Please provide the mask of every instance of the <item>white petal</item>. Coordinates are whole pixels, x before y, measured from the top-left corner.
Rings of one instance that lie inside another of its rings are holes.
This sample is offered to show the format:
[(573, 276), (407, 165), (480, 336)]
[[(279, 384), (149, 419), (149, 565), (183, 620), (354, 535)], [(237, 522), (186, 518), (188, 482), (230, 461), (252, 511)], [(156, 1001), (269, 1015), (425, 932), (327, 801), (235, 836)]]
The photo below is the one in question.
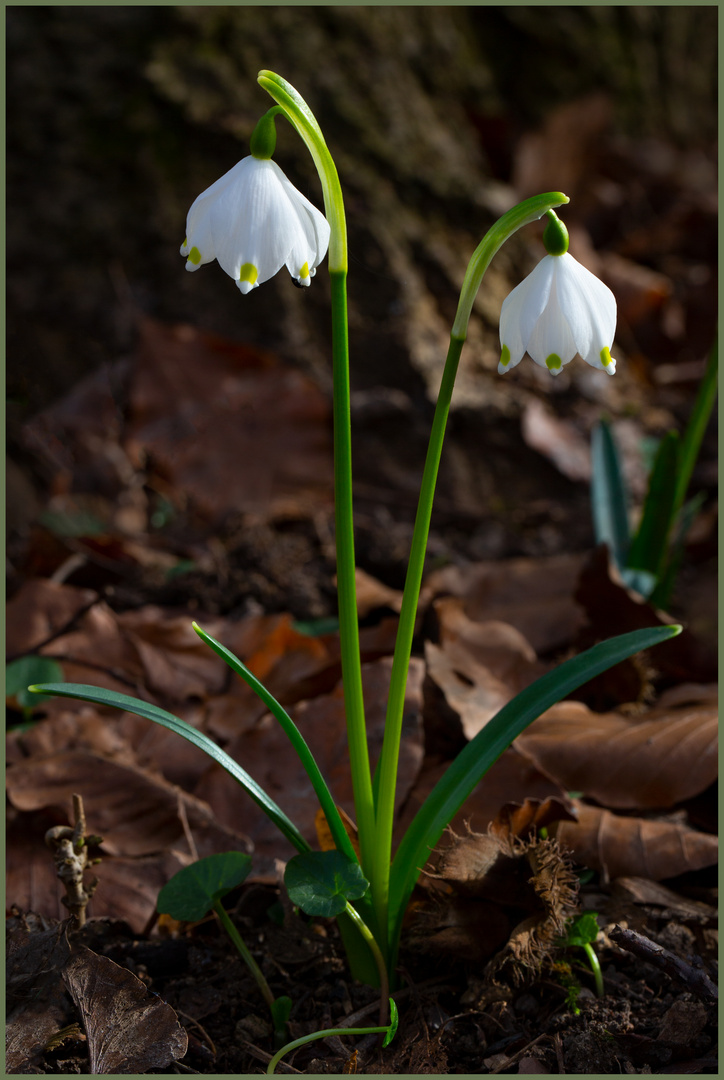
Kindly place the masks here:
[(568, 322), (578, 353), (588, 362), (600, 356), (601, 348), (611, 348), (615, 332), (616, 320), (616, 303), (614, 295), (608, 287), (567, 253), (561, 256), (557, 276), (558, 293), (561, 307)]
[(281, 183), (296, 213), (309, 247), (309, 257), (303, 260), (309, 264), (310, 270), (316, 268), (322, 261), (327, 251), (330, 237), (330, 225), (325, 217), (304, 195), (295, 188), (281, 170), (279, 170)]
[(562, 312), (557, 289), (557, 274), (554, 274), (547, 306), (539, 318), (527, 343), (527, 351), (535, 362), (555, 374), (559, 373), (563, 366), (571, 361), (577, 352), (576, 346), (567, 321)]

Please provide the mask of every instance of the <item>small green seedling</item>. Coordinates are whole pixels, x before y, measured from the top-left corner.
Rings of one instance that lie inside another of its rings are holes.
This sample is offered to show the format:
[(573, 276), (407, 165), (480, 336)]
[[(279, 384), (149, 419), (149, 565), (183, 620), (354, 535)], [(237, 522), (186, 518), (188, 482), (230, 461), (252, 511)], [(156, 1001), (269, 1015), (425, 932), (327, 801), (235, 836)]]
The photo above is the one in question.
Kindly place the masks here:
[(561, 939), (561, 946), (566, 947), (581, 947), (585, 952), (595, 979), (596, 993), (599, 998), (604, 996), (604, 990), (603, 979), (599, 961), (593, 945), (598, 935), (597, 912), (588, 912), (578, 916), (571, 921), (565, 938)]
[(241, 852), (233, 851), (203, 858), (179, 871), (159, 892), (157, 910), (181, 921), (195, 922), (201, 919), (213, 909), (253, 976), (270, 1010), (276, 1035), (286, 1035), (286, 1025), (293, 1001), (287, 996), (274, 997), (262, 972), (221, 903), (222, 898), (246, 879), (251, 867), (251, 857)]
[(661, 439), (653, 459), (645, 500), (637, 530), (631, 534), (628, 518), (629, 501), (615, 440), (607, 421), (601, 421), (592, 435), (592, 475), (591, 494), (594, 529), (598, 543), (606, 542), (613, 560), (625, 584), (638, 592), (655, 606), (667, 608), (683, 556), (686, 535), (704, 500), (703, 492), (686, 501), (687, 493), (700, 448), (712, 411), (717, 392), (718, 350), (715, 342), (684, 436), (672, 429)]
[(387, 1026), (380, 1026), (360, 1028), (338, 1028), (322, 1030), (300, 1038), (289, 1043), (276, 1053), (269, 1063), (267, 1070), (268, 1075), (274, 1074), (277, 1065), (283, 1056), (289, 1052), (312, 1041), (331, 1036), (362, 1035), (377, 1033), (386, 1033), (381, 1047), (387, 1047), (395, 1035), (398, 1025), (398, 1011), (394, 1001), (391, 997), (389, 1000), (390, 1022)]

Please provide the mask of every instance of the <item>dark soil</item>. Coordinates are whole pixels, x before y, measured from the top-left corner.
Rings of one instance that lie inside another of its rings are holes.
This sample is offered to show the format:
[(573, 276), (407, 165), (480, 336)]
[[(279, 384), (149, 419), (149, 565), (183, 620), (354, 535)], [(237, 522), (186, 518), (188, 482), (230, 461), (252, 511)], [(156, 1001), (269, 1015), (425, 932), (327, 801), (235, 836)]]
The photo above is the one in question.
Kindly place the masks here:
[[(377, 1035), (314, 1041), (283, 1061), (304, 1073), (432, 1074), (549, 1073), (716, 1073), (716, 1003), (613, 945), (600, 950), (606, 996), (596, 999), (591, 972), (571, 951), (558, 953), (557, 966), (516, 988), (486, 985), (481, 971), (424, 960), (402, 949), (399, 992), (400, 1027), (391, 1047), (380, 1051)], [(188, 1034), (188, 1053), (177, 1067), (153, 1071), (213, 1074), (260, 1074), (276, 1048), (270, 1018), (250, 974), (212, 920), (174, 935), (134, 936), (126, 925), (98, 919), (79, 932), (76, 939), (128, 969), (173, 1007)], [(275, 993), (289, 995), (293, 1002), (289, 1025), (289, 1039), (329, 1027), (375, 1025), (380, 1001), (373, 990), (351, 980), (333, 921), (304, 919), (289, 910), (283, 917), (276, 890), (251, 885), (226, 904)], [(710, 965), (716, 952), (706, 920), (671, 919), (671, 912), (650, 908), (641, 921), (649, 937), (685, 960), (695, 947)], [(38, 1072), (61, 1074), (89, 1071), (82, 1043), (71, 1038), (43, 1058)], [(564, 985), (566, 966), (580, 989), (571, 1003)]]

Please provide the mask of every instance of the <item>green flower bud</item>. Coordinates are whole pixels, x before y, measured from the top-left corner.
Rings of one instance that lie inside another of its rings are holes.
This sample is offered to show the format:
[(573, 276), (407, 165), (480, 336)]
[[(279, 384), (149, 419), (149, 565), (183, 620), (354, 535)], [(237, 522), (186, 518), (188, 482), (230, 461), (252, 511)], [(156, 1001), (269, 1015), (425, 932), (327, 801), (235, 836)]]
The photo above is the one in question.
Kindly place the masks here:
[(279, 107), (273, 107), (258, 121), (250, 140), (250, 150), (253, 157), (259, 160), (267, 160), (272, 158), (276, 145), (276, 137), (275, 118), (277, 114), (282, 111)]
[(543, 238), (543, 242), (548, 254), (558, 256), (564, 255), (568, 252), (569, 242), (569, 235), (566, 227), (552, 209), (547, 211), (548, 222), (544, 231)]

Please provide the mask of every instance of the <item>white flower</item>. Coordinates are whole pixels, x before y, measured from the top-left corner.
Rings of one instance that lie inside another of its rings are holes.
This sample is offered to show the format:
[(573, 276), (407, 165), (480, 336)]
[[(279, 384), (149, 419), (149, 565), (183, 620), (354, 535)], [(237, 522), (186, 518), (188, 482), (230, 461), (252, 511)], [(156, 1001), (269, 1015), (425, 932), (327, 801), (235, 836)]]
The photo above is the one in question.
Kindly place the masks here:
[(502, 352), (498, 370), (501, 374), (516, 366), (526, 351), (536, 363), (547, 368), (555, 376), (578, 354), (590, 365), (614, 375), (616, 364), (610, 353), (616, 328), (616, 301), (610, 289), (567, 253), (559, 255), (546, 255), (528, 277), (515, 288), (503, 302), (500, 320), (500, 340)]
[(290, 182), (273, 160), (247, 156), (194, 200), (187, 217), (187, 236), (179, 252), (187, 258), (186, 269), (192, 271), (216, 258), (222, 269), (234, 279), (242, 293), (247, 293), (276, 274), (284, 263), (298, 285), (308, 286), (329, 246), (330, 227), (325, 217)]

